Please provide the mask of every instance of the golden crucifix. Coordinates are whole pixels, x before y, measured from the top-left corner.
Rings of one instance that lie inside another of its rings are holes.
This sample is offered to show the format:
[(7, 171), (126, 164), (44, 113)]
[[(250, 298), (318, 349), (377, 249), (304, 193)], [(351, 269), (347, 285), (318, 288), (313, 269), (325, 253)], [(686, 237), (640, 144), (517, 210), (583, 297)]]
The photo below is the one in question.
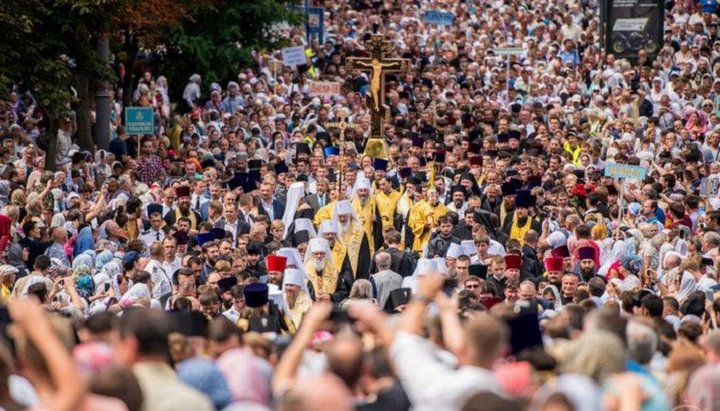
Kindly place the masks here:
[(345, 139), (345, 131), (348, 129), (354, 129), (355, 125), (348, 122), (348, 117), (345, 111), (341, 110), (336, 116), (336, 122), (328, 122), (324, 124), (325, 127), (330, 128), (337, 128), (340, 132), (340, 140), (344, 145)]
[(394, 48), (391, 42), (383, 39), (382, 35), (375, 34), (366, 43), (365, 47), (370, 57), (363, 58), (351, 57), (346, 59), (346, 70), (370, 71), (370, 89), (367, 97), (371, 115), (371, 133), (370, 138), (366, 145), (365, 154), (370, 156), (387, 158), (387, 145), (384, 139), (384, 120), (388, 117), (389, 109), (384, 102), (384, 74), (392, 72), (404, 72), (409, 70), (411, 62), (407, 59), (395, 58), (388, 58)]

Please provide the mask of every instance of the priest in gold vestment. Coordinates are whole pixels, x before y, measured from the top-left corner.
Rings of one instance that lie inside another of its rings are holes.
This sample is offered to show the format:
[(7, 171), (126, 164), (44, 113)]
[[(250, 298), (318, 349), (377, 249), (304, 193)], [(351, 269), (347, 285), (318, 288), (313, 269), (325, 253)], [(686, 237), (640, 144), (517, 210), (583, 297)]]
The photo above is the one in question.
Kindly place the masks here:
[(414, 235), (414, 240), (412, 246), (412, 251), (422, 253), (426, 248), (430, 240), (432, 231), (437, 225), (438, 218), (444, 215), (449, 211), (445, 205), (439, 202), (439, 197), (437, 192), (433, 187), (427, 190), (427, 199), (420, 201), (413, 205), (410, 211), (408, 219), (408, 225)]
[(308, 283), (309, 293), (314, 301), (322, 301), (338, 303), (347, 298), (352, 282), (351, 274), (346, 272), (338, 272), (333, 265), (331, 251), (327, 240), (320, 238), (313, 238), (309, 243), (305, 259), (305, 268), (308, 278)]
[(353, 210), (360, 221), (367, 236), (369, 247), (371, 252), (375, 252), (382, 243), (382, 221), (374, 196), (370, 194), (371, 185), (369, 180), (363, 177), (357, 180), (352, 201)]

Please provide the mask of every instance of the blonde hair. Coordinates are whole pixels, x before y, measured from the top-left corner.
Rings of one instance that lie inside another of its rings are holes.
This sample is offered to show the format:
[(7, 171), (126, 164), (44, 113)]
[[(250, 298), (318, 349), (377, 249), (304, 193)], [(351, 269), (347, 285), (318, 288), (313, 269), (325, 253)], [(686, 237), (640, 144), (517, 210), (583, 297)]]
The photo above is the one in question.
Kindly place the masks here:
[(593, 239), (600, 240), (607, 238), (608, 232), (607, 227), (603, 224), (596, 224), (591, 230), (591, 234)]

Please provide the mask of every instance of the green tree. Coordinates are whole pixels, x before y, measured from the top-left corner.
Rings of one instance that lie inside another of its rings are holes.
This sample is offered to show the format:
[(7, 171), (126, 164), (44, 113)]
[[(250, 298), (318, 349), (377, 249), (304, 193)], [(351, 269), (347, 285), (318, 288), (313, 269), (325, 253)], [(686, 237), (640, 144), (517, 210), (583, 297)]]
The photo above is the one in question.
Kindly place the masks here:
[[(0, 24), (4, 29), (0, 31), (0, 83), (6, 90), (13, 85), (31, 92), (43, 114), (43, 133), (41, 142), (47, 151), (46, 168), (53, 171), (56, 167), (56, 136), (60, 120), (70, 113), (70, 105), (75, 98), (71, 87), (76, 84), (75, 74), (81, 71), (89, 76), (100, 77), (112, 75), (110, 71), (98, 62), (86, 38), (89, 34), (93, 20), (86, 17), (103, 6), (105, 0), (3, 0), (0, 4)], [(78, 60), (84, 64), (82, 70), (78, 70)]]
[(233, 0), (219, 1), (214, 7), (208, 7), (196, 10), (191, 19), (186, 19), (181, 26), (169, 29), (163, 40), (167, 51), (162, 57), (162, 70), (169, 79), (175, 95), (182, 90), (189, 76), (194, 73), (202, 74), (203, 78), (215, 81), (235, 80), (241, 68), (251, 66), (253, 62), (252, 51), (257, 50), (264, 50), (276, 48), (287, 44), (288, 40), (274, 35), (272, 29), (276, 24), (284, 22), (298, 22), (300, 18), (298, 14), (289, 11), (289, 5), (297, 4), (297, 0), (255, 0), (251, 1)]

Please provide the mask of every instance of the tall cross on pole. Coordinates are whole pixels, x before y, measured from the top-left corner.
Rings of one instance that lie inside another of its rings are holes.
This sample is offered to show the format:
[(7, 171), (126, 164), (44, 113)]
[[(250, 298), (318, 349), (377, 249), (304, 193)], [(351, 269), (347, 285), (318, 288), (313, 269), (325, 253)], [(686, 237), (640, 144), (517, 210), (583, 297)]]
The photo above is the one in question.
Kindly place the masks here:
[[(366, 99), (371, 112), (371, 134), (366, 146), (366, 154), (377, 157), (381, 154), (387, 155), (386, 144), (384, 140), (384, 120), (388, 117), (389, 109), (384, 102), (384, 75), (391, 72), (404, 72), (410, 70), (410, 63), (409, 59), (393, 58), (389, 57), (394, 48), (391, 42), (383, 39), (382, 35), (374, 34), (366, 43), (365, 47), (370, 56), (364, 58), (352, 57), (346, 59), (346, 69), (349, 71), (353, 70), (370, 71), (370, 89)], [(379, 148), (383, 153), (378, 152), (378, 145), (382, 145)]]
[(337, 128), (340, 132), (340, 141), (344, 146), (345, 138), (345, 131), (348, 129), (354, 129), (355, 125), (348, 122), (348, 117), (344, 110), (336, 115), (336, 122), (330, 122), (324, 124), (328, 128)]

